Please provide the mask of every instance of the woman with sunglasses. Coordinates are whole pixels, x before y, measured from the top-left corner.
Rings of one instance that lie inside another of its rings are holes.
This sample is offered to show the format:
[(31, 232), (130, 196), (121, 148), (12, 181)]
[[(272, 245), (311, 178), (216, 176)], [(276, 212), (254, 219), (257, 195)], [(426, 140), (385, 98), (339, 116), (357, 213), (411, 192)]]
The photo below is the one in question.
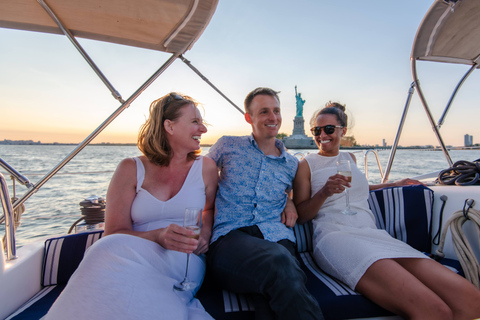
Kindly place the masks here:
[[(107, 194), (105, 236), (88, 249), (83, 260), (63, 291), (48, 313), (45, 319), (213, 319), (194, 296), (202, 282), (206, 266), (202, 254), (207, 252), (212, 228), (214, 201), (218, 180), (217, 165), (210, 159), (200, 155), (200, 138), (207, 130), (197, 107), (198, 103), (190, 97), (171, 92), (151, 104), (149, 117), (140, 129), (137, 145), (143, 155), (121, 161), (112, 177)], [(187, 207), (203, 208), (203, 225), (199, 238), (194, 239), (194, 232), (183, 227), (184, 212)], [(187, 253), (192, 253), (189, 259), (188, 278), (198, 285), (193, 291), (178, 291), (173, 289), (174, 285), (184, 279), (187, 261)]]
[[(340, 140), (346, 134), (348, 119), (343, 105), (329, 102), (324, 108), (314, 113), (311, 121), (312, 129), (319, 152), (315, 154), (309, 154), (300, 162), (293, 188), (293, 198), (297, 208), (299, 224), (313, 219), (314, 258), (318, 265), (325, 271), (384, 308), (409, 319), (472, 319), (480, 317), (480, 291), (468, 281), (405, 243), (390, 236), (385, 230), (377, 229), (374, 219), (367, 202), (369, 189), (419, 183), (418, 181), (407, 179), (391, 184), (369, 186), (365, 177), (356, 166), (356, 160), (353, 154), (340, 151)], [(350, 184), (344, 175), (337, 174), (337, 161), (348, 159), (351, 163), (352, 178)], [(346, 206), (344, 193), (345, 188), (350, 188), (350, 207), (357, 213), (353, 215), (341, 214)]]

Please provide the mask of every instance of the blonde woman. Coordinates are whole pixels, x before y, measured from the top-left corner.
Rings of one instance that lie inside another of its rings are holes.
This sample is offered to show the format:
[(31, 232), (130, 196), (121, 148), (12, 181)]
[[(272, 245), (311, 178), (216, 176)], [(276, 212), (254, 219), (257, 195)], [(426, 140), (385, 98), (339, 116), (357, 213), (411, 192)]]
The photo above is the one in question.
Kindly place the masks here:
[[(47, 319), (152, 319), (160, 317), (164, 319), (212, 319), (194, 296), (203, 280), (205, 269), (205, 261), (203, 255), (208, 249), (212, 228), (214, 201), (218, 180), (217, 168), (212, 160), (199, 155), (201, 135), (207, 132), (195, 99), (173, 92), (151, 103), (149, 117), (140, 130), (137, 145), (143, 155), (135, 158), (127, 158), (120, 162), (111, 180), (107, 195), (105, 237), (90, 247), (79, 267), (47, 315)], [(203, 207), (203, 227), (198, 240), (192, 238), (194, 232), (183, 227), (183, 220), (186, 207)], [(195, 253), (190, 256), (188, 277), (199, 286), (193, 291), (173, 291), (173, 285), (184, 278), (187, 258), (186, 253)]]

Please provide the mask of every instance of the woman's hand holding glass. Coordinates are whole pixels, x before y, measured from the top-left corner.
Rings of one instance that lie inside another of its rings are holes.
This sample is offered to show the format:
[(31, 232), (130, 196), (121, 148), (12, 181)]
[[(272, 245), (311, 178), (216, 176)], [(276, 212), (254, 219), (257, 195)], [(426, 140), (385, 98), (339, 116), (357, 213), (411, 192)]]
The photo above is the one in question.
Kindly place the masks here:
[(322, 189), (322, 191), (325, 195), (326, 197), (330, 197), (335, 194), (338, 194), (344, 192), (345, 188), (350, 186), (346, 177), (342, 175), (338, 174), (336, 174), (330, 177), (329, 177), (326, 183)]
[(158, 233), (156, 242), (166, 249), (171, 250), (177, 251), (185, 253), (189, 253), (196, 252), (198, 249), (199, 241), (191, 237), (193, 232), (194, 231), (189, 230), (182, 226), (176, 224), (172, 224), (165, 228), (158, 229)]
[[(203, 208), (186, 208), (185, 212), (184, 221), (184, 228), (185, 228), (192, 232), (190, 238), (198, 239), (200, 235), (202, 224), (202, 216)], [(188, 279), (188, 268), (190, 253), (187, 253), (187, 257), (186, 268), (184, 279), (180, 282), (174, 284), (174, 290), (184, 291), (196, 289), (197, 283), (193, 282)]]
[[(339, 160), (337, 163), (337, 172), (338, 174), (343, 176), (347, 178), (348, 183), (350, 183), (352, 178), (352, 174), (350, 162), (349, 160)], [(350, 206), (349, 197), (349, 185), (345, 186), (346, 204), (346, 208), (342, 213), (342, 214), (349, 215), (355, 215), (356, 213), (355, 211), (351, 210)]]

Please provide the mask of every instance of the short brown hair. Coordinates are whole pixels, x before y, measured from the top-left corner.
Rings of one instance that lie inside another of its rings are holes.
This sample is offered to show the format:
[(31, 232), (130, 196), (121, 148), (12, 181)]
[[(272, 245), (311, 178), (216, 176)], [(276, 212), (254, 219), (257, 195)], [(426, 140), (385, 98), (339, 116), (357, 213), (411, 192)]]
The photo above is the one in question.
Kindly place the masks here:
[[(181, 116), (181, 109), (191, 104), (196, 107), (200, 104), (190, 97), (185, 95), (181, 95), (175, 92), (172, 92), (152, 102), (150, 106), (148, 119), (140, 128), (137, 141), (137, 146), (142, 153), (151, 161), (156, 164), (162, 166), (168, 166), (172, 156), (172, 151), (167, 136), (164, 125), (165, 120), (175, 121)], [(188, 154), (189, 159), (195, 160), (201, 152), (200, 149)]]
[(277, 100), (280, 104), (280, 101), (278, 95), (280, 92), (275, 91), (272, 89), (264, 87), (258, 87), (249, 93), (246, 97), (244, 102), (245, 112), (249, 114), (251, 103), (254, 97), (258, 95), (268, 95), (273, 97), (277, 99)]

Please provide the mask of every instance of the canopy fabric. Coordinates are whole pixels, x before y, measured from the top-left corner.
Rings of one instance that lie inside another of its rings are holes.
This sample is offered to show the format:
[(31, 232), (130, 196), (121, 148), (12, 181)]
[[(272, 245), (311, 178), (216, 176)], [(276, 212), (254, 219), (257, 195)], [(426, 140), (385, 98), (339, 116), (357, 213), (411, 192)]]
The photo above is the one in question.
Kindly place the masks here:
[[(190, 49), (204, 31), (215, 11), (218, 0), (44, 0), (60, 20), (75, 37), (79, 37), (174, 53), (183, 53)], [(63, 34), (61, 30), (42, 7), (37, 0), (0, 0), (0, 27), (60, 34)]]
[(412, 50), (411, 59), (472, 65), (479, 58), (480, 52), (480, 0), (458, 0), (454, 1), (440, 0), (436, 0), (430, 8), (423, 20), (417, 32)]

